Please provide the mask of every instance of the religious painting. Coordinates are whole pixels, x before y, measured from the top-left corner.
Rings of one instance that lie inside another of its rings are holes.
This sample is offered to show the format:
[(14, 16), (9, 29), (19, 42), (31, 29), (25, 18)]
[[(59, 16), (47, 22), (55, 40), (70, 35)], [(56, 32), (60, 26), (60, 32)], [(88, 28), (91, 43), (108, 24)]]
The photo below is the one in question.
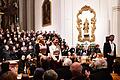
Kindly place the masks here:
[(90, 42), (94, 42), (95, 40), (95, 36), (94, 32), (95, 34), (96, 24), (96, 12), (89, 6), (86, 5), (82, 7), (80, 11), (79, 9), (79, 12), (77, 14), (77, 29), (79, 33), (78, 36), (78, 41), (81, 42), (89, 41)]
[(19, 0), (0, 0), (0, 12), (4, 13), (4, 15), (2, 15), (1, 19), (2, 19), (1, 23), (1, 27), (4, 29), (9, 28), (11, 28), (11, 25), (15, 25), (14, 26), (18, 23), (19, 13), (19, 7), (18, 3), (19, 5)]
[(51, 2), (48, 0), (44, 0), (42, 7), (42, 26), (46, 26), (51, 25)]

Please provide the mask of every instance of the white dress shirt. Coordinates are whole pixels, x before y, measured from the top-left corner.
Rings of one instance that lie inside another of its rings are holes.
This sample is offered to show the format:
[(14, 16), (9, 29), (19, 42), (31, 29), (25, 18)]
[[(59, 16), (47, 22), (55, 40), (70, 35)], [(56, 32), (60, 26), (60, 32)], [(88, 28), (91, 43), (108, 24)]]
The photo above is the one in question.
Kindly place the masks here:
[(57, 61), (57, 60), (56, 56), (60, 56), (59, 57), (58, 61), (59, 60), (61, 59), (61, 50), (59, 45), (56, 45), (52, 44), (49, 48), (50, 52), (50, 56), (54, 59), (53, 60)]

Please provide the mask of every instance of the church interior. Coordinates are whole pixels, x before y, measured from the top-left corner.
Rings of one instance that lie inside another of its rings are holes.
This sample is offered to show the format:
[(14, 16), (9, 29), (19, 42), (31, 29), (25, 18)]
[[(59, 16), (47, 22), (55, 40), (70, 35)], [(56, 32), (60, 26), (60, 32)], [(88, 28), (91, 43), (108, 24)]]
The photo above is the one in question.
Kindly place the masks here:
[(120, 76), (120, 32), (119, 34), (120, 28), (120, 0), (0, 0), (0, 80), (58, 80), (119, 80)]

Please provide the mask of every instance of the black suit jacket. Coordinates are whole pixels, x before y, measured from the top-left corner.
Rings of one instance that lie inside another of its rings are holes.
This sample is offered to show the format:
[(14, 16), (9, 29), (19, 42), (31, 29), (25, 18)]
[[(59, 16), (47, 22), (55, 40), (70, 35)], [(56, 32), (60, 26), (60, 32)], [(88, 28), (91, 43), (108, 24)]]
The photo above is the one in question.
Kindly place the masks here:
[[(104, 55), (104, 57), (108, 58), (109, 57), (108, 53), (111, 53), (112, 50), (109, 42), (105, 42), (107, 43), (104, 43), (103, 51)], [(116, 56), (116, 45), (114, 43), (114, 55), (112, 56), (115, 60)]]

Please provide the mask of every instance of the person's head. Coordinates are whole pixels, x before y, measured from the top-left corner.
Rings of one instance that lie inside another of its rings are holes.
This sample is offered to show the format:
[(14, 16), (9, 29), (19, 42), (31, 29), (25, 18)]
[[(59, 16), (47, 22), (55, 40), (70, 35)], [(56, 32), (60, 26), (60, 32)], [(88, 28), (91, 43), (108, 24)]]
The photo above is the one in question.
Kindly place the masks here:
[(28, 50), (32, 50), (33, 48), (33, 46), (31, 44), (29, 47), (28, 45)]
[(44, 40), (43, 36), (41, 35), (38, 36), (39, 40)]
[(110, 37), (110, 41), (113, 41), (115, 36), (113, 35), (108, 36)]
[(25, 42), (22, 42), (22, 46), (25, 46)]
[(43, 39), (43, 36), (42, 35), (38, 35), (36, 40), (39, 42), (39, 41)]
[(6, 72), (9, 71), (9, 64), (11, 63), (7, 62), (2, 62), (1, 66), (2, 72)]
[(25, 60), (25, 55), (22, 55), (21, 60)]
[(63, 63), (63, 66), (70, 66), (72, 64), (72, 60), (70, 58), (66, 58)]
[(54, 45), (58, 45), (59, 43), (59, 39), (57, 37), (53, 37), (52, 41)]
[(9, 50), (9, 46), (7, 45), (5, 45), (5, 49), (8, 50)]
[(15, 45), (18, 49), (19, 45), (17, 42)]
[(14, 40), (17, 41), (19, 39), (16, 37), (14, 37)]
[(73, 76), (76, 76), (81, 74), (82, 70), (82, 65), (78, 62), (74, 62), (70, 67), (70, 69), (72, 73)]
[(58, 75), (54, 70), (50, 69), (50, 70), (45, 71), (43, 75), (43, 80), (57, 80), (58, 76)]
[(33, 79), (36, 80), (42, 80), (42, 76), (45, 71), (43, 68), (36, 68), (36, 71), (35, 69)]
[(97, 53), (97, 58), (102, 58), (103, 56), (103, 54), (101, 53)]
[(0, 76), (0, 80), (17, 80), (17, 76), (14, 72), (10, 71), (9, 71), (5, 73), (4, 73)]
[(28, 54), (26, 58), (27, 60), (31, 60), (31, 58), (32, 58), (30, 54)]
[(42, 35), (39, 35), (37, 38), (38, 43), (40, 43), (44, 45), (45, 45), (44, 38)]
[(96, 44), (95, 47), (98, 48), (99, 48), (99, 44)]

